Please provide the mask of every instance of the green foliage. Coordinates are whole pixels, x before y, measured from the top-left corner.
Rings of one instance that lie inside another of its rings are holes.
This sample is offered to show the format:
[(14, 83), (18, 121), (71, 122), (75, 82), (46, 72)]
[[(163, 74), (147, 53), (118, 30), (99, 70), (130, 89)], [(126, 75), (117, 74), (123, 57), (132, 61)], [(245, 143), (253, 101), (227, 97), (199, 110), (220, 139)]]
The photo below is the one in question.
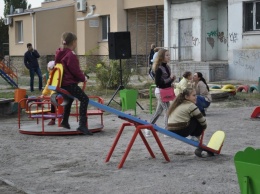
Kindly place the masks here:
[(18, 8), (21, 8), (26, 9), (27, 7), (27, 0), (4, 0), (5, 5), (4, 12), (4, 16), (9, 15), (10, 15), (10, 8), (12, 4), (13, 7), (13, 11)]
[[(96, 46), (98, 47), (94, 47), (93, 49), (88, 50), (85, 54), (87, 61), (90, 60), (91, 62), (91, 56), (95, 55), (95, 52), (98, 51), (99, 47), (100, 49), (100, 46)], [(93, 65), (89, 65), (89, 63), (86, 67), (86, 70), (83, 72), (86, 74), (94, 73), (95, 71), (95, 66)]]
[(2, 18), (0, 18), (0, 35), (1, 33), (0, 40), (0, 59), (2, 54), (3, 55), (4, 55), (3, 44), (4, 43), (8, 43), (9, 41), (8, 30), (8, 26), (4, 24), (4, 19)]
[[(103, 62), (98, 63), (96, 66), (96, 75), (97, 81), (100, 85), (102, 88), (115, 89), (121, 84), (120, 73), (120, 64), (118, 61), (112, 60), (111, 59), (110, 64), (107, 65)], [(132, 74), (132, 72), (127, 66), (125, 61), (122, 61), (122, 65), (121, 63), (122, 69), (122, 83), (124, 86), (128, 85), (129, 82)]]

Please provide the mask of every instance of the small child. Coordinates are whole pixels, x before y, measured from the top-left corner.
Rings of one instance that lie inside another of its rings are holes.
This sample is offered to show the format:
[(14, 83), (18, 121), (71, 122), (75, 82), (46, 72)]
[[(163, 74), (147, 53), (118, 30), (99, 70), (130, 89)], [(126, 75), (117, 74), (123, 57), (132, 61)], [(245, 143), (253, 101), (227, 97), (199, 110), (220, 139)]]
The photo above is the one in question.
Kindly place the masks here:
[[(51, 74), (53, 70), (55, 65), (55, 61), (50, 61), (47, 66), (47, 69), (49, 73), (49, 77), (47, 81), (46, 85), (43, 91), (42, 92), (41, 98), (42, 97), (47, 96), (52, 94), (54, 92), (48, 89), (49, 83), (50, 77), (51, 79)], [(55, 113), (56, 111), (56, 109), (54, 105), (51, 105), (51, 113)], [(51, 121), (47, 124), (50, 125), (55, 125), (55, 119), (51, 119)]]
[(184, 71), (183, 77), (179, 83), (175, 84), (175, 88), (174, 91), (176, 98), (178, 95), (178, 94), (182, 93), (184, 89), (188, 88), (192, 88), (192, 84), (191, 81), (193, 77), (192, 78), (192, 73), (188, 71), (186, 71), (185, 73)]

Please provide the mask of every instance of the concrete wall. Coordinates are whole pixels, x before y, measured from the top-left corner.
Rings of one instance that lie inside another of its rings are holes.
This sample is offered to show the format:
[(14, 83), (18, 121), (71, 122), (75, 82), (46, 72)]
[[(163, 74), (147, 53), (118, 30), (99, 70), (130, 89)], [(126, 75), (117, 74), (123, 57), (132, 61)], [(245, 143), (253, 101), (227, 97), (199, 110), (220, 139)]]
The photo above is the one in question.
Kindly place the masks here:
[(177, 63), (171, 64), (171, 68), (172, 72), (176, 75), (177, 78), (181, 78), (184, 72), (186, 71), (190, 71), (193, 73), (197, 72), (201, 72), (203, 75), (203, 76), (207, 81), (208, 82), (221, 81), (228, 80), (228, 64), (225, 62), (179, 62)]
[(38, 50), (40, 55), (47, 55), (52, 54), (54, 55), (57, 48), (60, 47), (61, 43), (61, 34), (64, 32), (69, 31), (75, 33), (76, 33), (75, 25), (74, 6), (70, 6), (70, 7), (61, 8), (57, 9), (53, 9), (44, 11), (40, 11), (35, 13), (35, 37), (36, 35), (35, 41), (35, 46)]
[[(178, 25), (180, 19), (192, 19), (192, 61), (203, 61), (224, 60), (228, 60), (227, 47), (227, 0), (219, 1), (210, 0), (208, 1), (183, 1), (173, 0), (172, 5), (166, 4), (167, 8), (171, 7), (169, 19), (171, 28), (169, 33), (170, 35), (170, 40), (169, 47), (179, 47), (179, 36), (182, 37), (183, 35), (179, 33)], [(178, 53), (178, 49), (172, 49), (172, 59), (176, 60)]]
[(206, 43), (202, 45), (202, 60), (205, 61), (217, 60), (218, 52), (217, 54), (218, 48), (217, 36), (218, 34), (218, 16), (217, 18), (218, 12), (218, 7), (216, 2), (211, 2), (203, 1), (202, 8), (202, 24), (204, 28), (203, 27), (202, 35), (203, 43)]
[[(32, 38), (32, 17), (29, 15), (31, 14), (27, 14), (22, 16), (13, 17), (13, 23), (10, 27), (9, 25), (9, 52), (10, 56), (15, 55), (23, 55), (27, 50), (26, 44), (25, 43), (31, 42), (33, 45)], [(17, 22), (20, 22), (18, 21), (23, 21), (23, 42), (18, 43), (17, 40)]]
[(234, 49), (233, 52), (232, 59), (229, 60), (229, 75), (230, 79), (246, 80), (253, 81), (257, 81), (260, 76), (260, 49)]
[(260, 35), (259, 31), (251, 32), (243, 32), (243, 4), (244, 0), (228, 0), (228, 14), (229, 34), (228, 41), (229, 47), (228, 51), (229, 67), (229, 75), (230, 79), (257, 81), (260, 76), (260, 59), (259, 61), (260, 53)]
[[(195, 39), (197, 40), (193, 42), (192, 55), (194, 61), (200, 61), (201, 59), (201, 46), (200, 42), (201, 38), (201, 2), (197, 1), (199, 2), (194, 2), (178, 4), (173, 4), (171, 7), (171, 14), (170, 19), (171, 23), (170, 36), (170, 47), (178, 47), (179, 45), (179, 20), (182, 19), (187, 19), (192, 18), (192, 34), (194, 41)], [(171, 57), (173, 60), (177, 60), (175, 56), (178, 56), (178, 50), (174, 51), (176, 50), (171, 49)]]
[(228, 3), (227, 1), (223, 1), (218, 3), (218, 52), (217, 50), (218, 55), (218, 57), (217, 55), (218, 60), (228, 60)]

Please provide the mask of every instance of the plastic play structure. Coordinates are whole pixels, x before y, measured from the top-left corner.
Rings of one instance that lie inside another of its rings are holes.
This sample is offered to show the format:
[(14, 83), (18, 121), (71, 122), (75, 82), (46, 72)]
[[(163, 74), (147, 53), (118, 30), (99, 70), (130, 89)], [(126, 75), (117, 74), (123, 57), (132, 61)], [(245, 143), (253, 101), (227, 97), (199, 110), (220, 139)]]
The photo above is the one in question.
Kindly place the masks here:
[(234, 85), (228, 84), (226, 85), (222, 86), (224, 87), (216, 86), (212, 86), (210, 89), (210, 91), (221, 91), (230, 93), (231, 95), (235, 95), (236, 93), (236, 87)]
[(124, 90), (120, 90), (119, 95), (120, 93), (121, 103), (122, 111), (128, 110), (131, 109), (135, 111), (135, 116), (136, 114), (136, 105), (138, 93), (137, 90), (131, 89), (122, 89)]
[(260, 106), (257, 106), (254, 110), (251, 115), (251, 118), (260, 118)]
[[(147, 149), (151, 157), (155, 159), (155, 155), (152, 150), (142, 132), (142, 130), (147, 129), (151, 131), (166, 161), (170, 161), (170, 160), (162, 144), (161, 143), (156, 131), (176, 139), (193, 146), (197, 148), (195, 154), (200, 157), (203, 157), (202, 152), (206, 151), (210, 157), (216, 154), (220, 154), (221, 149), (223, 145), (225, 137), (225, 133), (222, 131), (218, 131), (214, 133), (207, 145), (203, 145), (203, 139), (204, 133), (202, 136), (200, 142), (197, 142), (178, 135), (160, 127), (154, 124), (153, 125), (141, 119), (125, 113), (110, 107), (103, 104), (102, 101), (90, 99), (88, 104), (96, 108), (94, 114), (99, 114), (102, 118), (103, 114), (103, 111), (109, 112), (116, 115), (121, 119), (127, 121), (121, 125), (120, 131), (119, 130), (106, 158), (105, 162), (109, 162), (109, 161), (120, 138), (126, 126), (134, 126), (135, 130), (133, 135), (121, 160), (117, 168), (122, 168), (125, 161), (131, 149), (138, 134), (139, 134)], [(48, 131), (44, 125), (45, 119), (50, 118), (54, 118), (61, 119), (62, 115), (62, 112), (50, 113), (46, 110), (46, 115), (44, 110), (45, 106), (48, 110), (51, 104), (56, 106), (61, 107), (66, 104), (68, 98), (73, 98), (76, 100), (70, 93), (60, 87), (61, 80), (62, 74), (62, 65), (57, 63), (53, 71), (52, 78), (50, 82), (49, 88), (57, 93), (52, 94), (48, 100), (44, 101), (37, 99), (25, 99), (21, 100), (19, 104), (26, 100), (27, 113), (29, 116), (29, 118), (36, 119), (38, 124), (38, 119), (41, 119), (42, 123), (42, 129), (36, 132), (31, 129), (20, 129), (20, 112), (18, 115), (19, 119), (18, 123), (21, 134), (22, 133), (28, 134), (43, 135), (78, 134), (81, 133), (73, 129), (73, 125), (71, 130), (60, 128), (55, 131)], [(35, 106), (34, 113), (32, 107)], [(102, 121), (102, 129), (103, 127), (103, 119)], [(35, 128), (35, 124), (33, 127)], [(23, 126), (26, 128), (27, 126)], [(90, 115), (89, 113), (86, 114)]]
[[(172, 137), (185, 143), (189, 144), (198, 148), (195, 152), (196, 156), (202, 157), (202, 151), (206, 151), (211, 157), (215, 154), (220, 154), (221, 149), (223, 145), (225, 137), (225, 133), (222, 131), (218, 131), (214, 133), (209, 142), (207, 146), (203, 144), (203, 135), (199, 143), (194, 141), (178, 135), (174, 133), (160, 127), (156, 125), (153, 125), (145, 121), (128, 114), (122, 112), (115, 109), (91, 100), (90, 99), (89, 104), (95, 107), (104, 111), (109, 112), (118, 116), (122, 119), (128, 121), (128, 123), (123, 123), (116, 137), (107, 157), (105, 161), (108, 162), (125, 127), (126, 126), (135, 126), (136, 129), (120, 163), (119, 162), (118, 168), (122, 168), (122, 167), (131, 148), (138, 134), (140, 135), (150, 154), (153, 158), (155, 157), (151, 149), (142, 132), (143, 129), (149, 129), (152, 133), (162, 152), (166, 160), (169, 161), (169, 159), (156, 133), (156, 131), (166, 135)], [(50, 89), (54, 90), (58, 93), (62, 94), (63, 98), (75, 98), (70, 95), (67, 91), (55, 86), (49, 86)]]
[(260, 149), (255, 149), (251, 147), (247, 147), (244, 151), (240, 151), (235, 154), (234, 161), (236, 169), (239, 184), (240, 188), (241, 194), (255, 194), (260, 193)]
[[(73, 112), (69, 115), (76, 117), (76, 123), (71, 123), (71, 127), (75, 130), (68, 130), (59, 126), (62, 119), (63, 109), (63, 105), (66, 104), (66, 99), (62, 98), (62, 96), (55, 93), (50, 97), (45, 97), (43, 98), (39, 97), (35, 97), (23, 98), (19, 101), (18, 112), (18, 124), (19, 132), (24, 134), (35, 135), (74, 135), (82, 133), (76, 130), (78, 125), (79, 109), (77, 100), (75, 100), (75, 112)], [(101, 131), (104, 127), (103, 120), (103, 111), (99, 109), (92, 109), (87, 110), (88, 121), (90, 116), (94, 116), (94, 122), (88, 122), (87, 121), (87, 126), (91, 132), (97, 132)], [(63, 69), (61, 64), (57, 64), (55, 67), (53, 76), (50, 80), (50, 84), (56, 86), (60, 86)], [(28, 116), (28, 118), (36, 120), (37, 126), (41, 122), (41, 127), (35, 127), (35, 124), (23, 126), (21, 122), (21, 109), (25, 107), (25, 112)], [(51, 126), (46, 125), (46, 120), (50, 119), (56, 119), (59, 125)], [(101, 97), (96, 96), (89, 96), (89, 98), (103, 105), (104, 101)], [(55, 113), (51, 113), (51, 104), (57, 107)], [(52, 102), (51, 97), (54, 98), (56, 102)], [(85, 89), (85, 83), (82, 88)], [(99, 119), (96, 117), (99, 116)]]

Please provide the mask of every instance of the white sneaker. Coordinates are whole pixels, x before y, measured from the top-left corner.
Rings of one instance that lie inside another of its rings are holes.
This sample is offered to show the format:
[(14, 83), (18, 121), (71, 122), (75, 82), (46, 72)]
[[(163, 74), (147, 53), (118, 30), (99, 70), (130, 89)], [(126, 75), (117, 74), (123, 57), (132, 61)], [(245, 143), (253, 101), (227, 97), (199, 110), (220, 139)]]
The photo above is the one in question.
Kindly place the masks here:
[(147, 137), (151, 136), (151, 131), (147, 129), (145, 129), (145, 137)]
[(191, 136), (190, 140), (192, 140), (198, 142), (199, 142), (199, 139), (195, 136)]

